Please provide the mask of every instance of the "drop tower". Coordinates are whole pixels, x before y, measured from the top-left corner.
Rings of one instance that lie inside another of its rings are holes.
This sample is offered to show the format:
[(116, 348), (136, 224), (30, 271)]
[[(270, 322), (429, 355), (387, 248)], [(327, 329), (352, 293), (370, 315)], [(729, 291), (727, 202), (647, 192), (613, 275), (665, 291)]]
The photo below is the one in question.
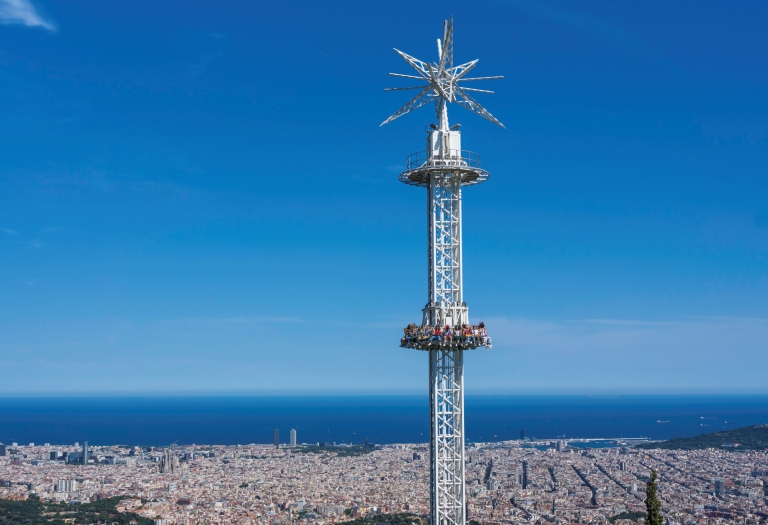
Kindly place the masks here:
[(453, 19), (444, 23), (442, 39), (437, 40), (438, 62), (424, 62), (396, 49), (397, 53), (415, 70), (416, 74), (389, 73), (391, 76), (419, 81), (419, 85), (389, 88), (388, 91), (419, 90), (417, 95), (385, 121), (382, 126), (426, 104), (435, 103), (437, 123), (430, 124), (425, 151), (413, 154), (407, 158), (407, 169), (399, 175), (400, 182), (426, 188), (428, 223), (428, 300), (422, 311), (421, 326), (410, 325), (400, 346), (429, 352), (430, 414), (430, 525), (466, 525), (464, 422), (464, 351), (492, 346), (484, 327), (471, 325), (464, 296), (462, 266), (462, 188), (486, 181), (489, 175), (481, 166), (479, 155), (462, 149), (459, 125), (450, 126), (448, 118), (448, 103), (455, 103), (478, 114), (497, 125), (505, 127), (474, 99), (469, 93), (493, 93), (487, 90), (471, 87), (477, 81), (504, 78), (500, 76), (467, 77), (477, 64), (477, 59), (454, 67), (453, 54)]

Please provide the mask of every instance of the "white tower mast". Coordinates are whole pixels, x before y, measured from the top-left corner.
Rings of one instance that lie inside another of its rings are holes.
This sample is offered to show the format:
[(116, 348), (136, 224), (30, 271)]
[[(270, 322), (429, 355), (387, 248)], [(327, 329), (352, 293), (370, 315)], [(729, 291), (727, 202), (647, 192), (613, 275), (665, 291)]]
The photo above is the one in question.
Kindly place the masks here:
[[(408, 159), (408, 169), (398, 177), (406, 184), (426, 187), (428, 202), (428, 301), (423, 310), (422, 327), (462, 326), (469, 323), (467, 306), (463, 298), (461, 204), (461, 187), (485, 181), (489, 175), (481, 168), (478, 154), (461, 150), (461, 136), (457, 126), (449, 127), (447, 107), (448, 102), (457, 103), (500, 126), (505, 127), (470, 96), (469, 91), (488, 93), (493, 91), (465, 87), (459, 83), (504, 78), (500, 76), (466, 78), (466, 74), (476, 66), (478, 59), (455, 67), (453, 63), (453, 19), (444, 23), (443, 38), (437, 40), (439, 63), (426, 63), (394, 49), (419, 75), (390, 74), (391, 76), (421, 80), (427, 85), (393, 88), (387, 90), (422, 90), (415, 97), (382, 124), (386, 124), (430, 102), (435, 103), (438, 122), (429, 133), (426, 152), (411, 155)], [(463, 351), (483, 346), (490, 347), (490, 338), (471, 336), (438, 337), (427, 339), (423, 336), (406, 340), (402, 346), (429, 351), (431, 434), (430, 446), (430, 493), (431, 525), (466, 525), (464, 436)]]

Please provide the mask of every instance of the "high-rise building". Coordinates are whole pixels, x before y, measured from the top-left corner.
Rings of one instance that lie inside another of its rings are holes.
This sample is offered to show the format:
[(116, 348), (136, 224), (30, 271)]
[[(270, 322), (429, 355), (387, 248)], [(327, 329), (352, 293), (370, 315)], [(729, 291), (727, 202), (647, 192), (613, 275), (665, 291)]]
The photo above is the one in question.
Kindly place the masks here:
[(88, 464), (89, 454), (89, 450), (88, 441), (85, 441), (82, 448), (82, 462), (83, 466)]
[(619, 463), (619, 467), (620, 471), (627, 471), (627, 462), (625, 461), (620, 461)]
[(524, 429), (522, 429), (520, 435), (520, 440), (525, 440), (526, 436), (526, 430)]
[(279, 441), (279, 429), (275, 429), (274, 432), (274, 445), (275, 447), (279, 447), (280, 442)]
[(522, 467), (520, 467), (516, 469), (516, 475), (515, 480), (517, 485), (521, 487), (522, 487), (524, 480)]
[(430, 525), (466, 525), (464, 405), (464, 352), (482, 347), (491, 348), (491, 342), (483, 322), (471, 327), (463, 287), (462, 200), (463, 187), (484, 182), (490, 175), (480, 167), (479, 155), (462, 149), (459, 125), (449, 126), (448, 103), (456, 103), (503, 127), (501, 123), (468, 94), (475, 88), (466, 88), (462, 82), (500, 77), (469, 78), (466, 74), (475, 67), (477, 60), (454, 66), (453, 20), (444, 23), (442, 40), (438, 40), (438, 61), (433, 64), (426, 63), (402, 52), (396, 51), (415, 71), (416, 75), (392, 74), (399, 77), (416, 78), (424, 85), (396, 89), (419, 89), (420, 93), (385, 121), (383, 125), (434, 101), (437, 119), (427, 130), (427, 151), (409, 156), (406, 170), (399, 175), (400, 182), (426, 189), (428, 212), (428, 301), (422, 310), (421, 331), (430, 330), (430, 338), (416, 337), (417, 326), (408, 326), (412, 335), (401, 339), (401, 347), (429, 352), (430, 407)]
[(291, 429), (290, 432), (290, 446), (292, 447), (296, 447), (297, 445), (297, 433), (295, 429)]
[(69, 493), (76, 492), (78, 488), (78, 481), (71, 479), (65, 480), (59, 480), (56, 485), (56, 492), (62, 492)]
[(57, 451), (51, 451), (49, 456), (50, 460), (58, 460), (59, 454), (59, 452)]
[(522, 465), (522, 487), (523, 489), (527, 489), (528, 485), (528, 477), (529, 479), (528, 470), (528, 462), (523, 460)]
[(721, 497), (724, 495), (725, 491), (724, 486), (724, 481), (721, 479), (717, 479), (719, 480), (715, 480), (715, 492), (716, 496)]
[(558, 452), (563, 452), (565, 449), (565, 441), (563, 440), (558, 440), (557, 439), (556, 448)]
[(7, 446), (4, 444), (0, 444), (0, 456), (4, 456), (3, 457), (7, 455)]

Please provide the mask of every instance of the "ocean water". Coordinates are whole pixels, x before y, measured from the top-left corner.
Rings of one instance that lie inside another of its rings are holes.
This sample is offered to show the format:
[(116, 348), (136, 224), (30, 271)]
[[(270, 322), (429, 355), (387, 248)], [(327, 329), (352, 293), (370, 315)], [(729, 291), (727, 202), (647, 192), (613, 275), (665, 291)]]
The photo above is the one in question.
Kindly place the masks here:
[[(282, 442), (287, 441), (290, 428), (296, 428), (299, 442), (363, 443), (366, 438), (377, 444), (425, 442), (429, 439), (428, 396), (170, 396), (163, 397), (0, 397), (0, 442), (69, 444), (86, 440), (95, 445), (124, 444), (128, 445), (207, 444), (272, 443), (274, 429), (279, 428)], [(465, 425), (467, 442), (518, 439), (522, 428), (528, 437), (547, 438), (590, 438), (643, 437), (658, 439), (689, 436), (768, 421), (768, 396), (562, 396), (502, 395), (498, 396), (467, 396)]]

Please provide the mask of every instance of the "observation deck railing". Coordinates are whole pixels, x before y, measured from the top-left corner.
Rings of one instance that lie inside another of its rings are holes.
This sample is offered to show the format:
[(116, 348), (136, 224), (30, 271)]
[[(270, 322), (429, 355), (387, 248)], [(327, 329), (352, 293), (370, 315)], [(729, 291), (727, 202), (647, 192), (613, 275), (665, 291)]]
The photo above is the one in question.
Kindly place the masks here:
[(407, 159), (407, 165), (408, 169), (399, 175), (400, 182), (416, 186), (428, 186), (431, 177), (434, 173), (438, 177), (443, 177), (448, 174), (452, 177), (459, 177), (462, 186), (478, 184), (487, 180), (489, 174), (480, 167), (480, 156), (476, 153), (465, 150), (450, 150), (442, 155), (430, 155), (431, 152), (424, 151), (411, 154)]
[(414, 153), (408, 156), (407, 161), (408, 170), (411, 170), (423, 167), (467, 167), (480, 169), (480, 157), (477, 153), (466, 150), (448, 150), (447, 155), (437, 156), (429, 156), (429, 152), (423, 151)]

